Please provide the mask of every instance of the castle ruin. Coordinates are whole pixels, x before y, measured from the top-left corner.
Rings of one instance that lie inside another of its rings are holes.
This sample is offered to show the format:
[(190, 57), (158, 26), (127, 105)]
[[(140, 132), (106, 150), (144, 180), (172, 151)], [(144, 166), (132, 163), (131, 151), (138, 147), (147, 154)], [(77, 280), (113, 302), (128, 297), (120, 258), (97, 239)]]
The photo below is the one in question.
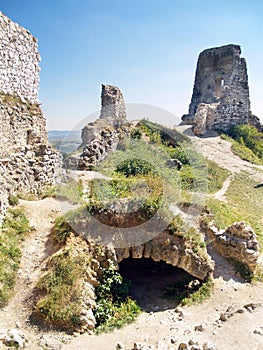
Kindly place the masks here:
[(231, 44), (223, 46), (208, 49), (201, 52), (198, 59), (193, 92), (188, 114), (182, 117), (183, 123), (188, 124), (192, 124), (196, 135), (203, 135), (212, 130), (221, 130), (226, 131), (233, 125), (247, 124), (249, 122), (250, 112), (249, 90), (246, 61), (245, 58), (240, 57), (241, 51), (240, 46)]
[(48, 143), (46, 125), (46, 121), (38, 101), (39, 67), (40, 56), (38, 52), (37, 39), (32, 36), (30, 32), (12, 21), (2, 13), (0, 11), (0, 59), (1, 63), (0, 72), (0, 194), (1, 198), (0, 203), (0, 219), (4, 215), (10, 195), (16, 194), (20, 192), (26, 193), (39, 194), (46, 185), (54, 185), (55, 177), (55, 168), (60, 162), (60, 156), (51, 147)]
[(101, 101), (101, 110), (99, 118), (93, 122), (89, 123), (83, 128), (81, 133), (82, 143), (80, 146), (78, 151), (73, 153), (66, 159), (64, 163), (67, 169), (91, 170), (101, 161), (117, 149), (120, 140), (124, 137), (129, 135), (131, 128), (131, 123), (126, 118), (126, 107), (122, 92), (117, 86), (102, 84)]

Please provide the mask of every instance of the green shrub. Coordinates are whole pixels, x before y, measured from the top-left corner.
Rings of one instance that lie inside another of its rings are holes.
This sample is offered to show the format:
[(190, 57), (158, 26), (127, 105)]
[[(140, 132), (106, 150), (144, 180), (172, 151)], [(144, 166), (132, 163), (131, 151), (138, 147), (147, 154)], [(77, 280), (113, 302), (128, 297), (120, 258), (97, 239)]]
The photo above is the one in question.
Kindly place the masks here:
[(211, 295), (213, 288), (214, 284), (212, 278), (208, 278), (208, 280), (204, 282), (197, 288), (194, 285), (191, 292), (184, 298), (181, 300), (182, 305), (189, 305), (198, 304), (203, 302), (208, 299)]
[(190, 162), (189, 156), (186, 151), (180, 146), (175, 147), (169, 146), (167, 149), (167, 150), (169, 154), (170, 158), (179, 160), (182, 164), (186, 165), (187, 163), (189, 166)]
[(67, 239), (72, 231), (72, 229), (68, 222), (68, 220), (64, 217), (66, 216), (60, 216), (62, 217), (58, 217), (55, 221), (54, 227), (52, 229), (52, 237), (57, 241), (60, 243), (65, 243)]
[(29, 232), (31, 229), (29, 222), (22, 208), (17, 208), (15, 209), (9, 209), (5, 218), (3, 225), (3, 231), (5, 231), (16, 234), (21, 235), (21, 236), (27, 232)]
[(8, 199), (9, 205), (12, 206), (16, 206), (18, 205), (18, 201), (19, 201), (18, 197), (14, 195), (10, 195)]
[(122, 162), (117, 166), (116, 171), (119, 173), (123, 173), (126, 177), (138, 175), (143, 175), (148, 174), (148, 173), (153, 171), (152, 166), (151, 164), (150, 164), (146, 161), (142, 159), (132, 158), (133, 159), (128, 159)]
[(141, 139), (142, 137), (142, 130), (141, 132), (140, 128), (137, 128), (137, 127), (133, 129), (131, 133), (131, 138), (134, 139)]
[(184, 305), (189, 305), (198, 304), (203, 302), (210, 297), (213, 287), (213, 280), (209, 277), (207, 281), (203, 282), (196, 279), (195, 280), (190, 276), (179, 281), (174, 285), (168, 286), (166, 289), (165, 295), (167, 298), (175, 300), (178, 303)]
[(95, 313), (94, 313), (97, 323), (97, 332), (99, 332), (117, 327), (118, 328), (134, 320), (140, 311), (140, 310), (136, 303), (128, 297), (131, 283), (128, 281), (123, 281), (122, 277), (116, 270), (115, 266), (110, 262), (108, 268), (103, 268), (101, 277), (99, 281), (100, 283), (95, 292), (97, 296)]
[(197, 163), (193, 163), (190, 165), (184, 165), (180, 171), (179, 175), (181, 179), (181, 186), (183, 190), (193, 190), (198, 189), (199, 192), (204, 192), (213, 193), (217, 191), (222, 188), (223, 184), (226, 179), (230, 174), (229, 171), (220, 167), (214, 162), (207, 160), (197, 161)]

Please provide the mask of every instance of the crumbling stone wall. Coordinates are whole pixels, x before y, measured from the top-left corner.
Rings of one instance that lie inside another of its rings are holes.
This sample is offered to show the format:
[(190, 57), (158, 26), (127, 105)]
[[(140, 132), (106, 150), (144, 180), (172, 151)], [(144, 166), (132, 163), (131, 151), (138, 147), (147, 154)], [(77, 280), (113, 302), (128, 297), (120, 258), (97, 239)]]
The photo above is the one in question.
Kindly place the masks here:
[(228, 227), (224, 230), (218, 230), (214, 225), (210, 224), (206, 229), (210, 237), (213, 241), (214, 246), (219, 252), (223, 256), (227, 258), (232, 258), (247, 265), (252, 273), (257, 269), (260, 253), (260, 244), (255, 233), (251, 227), (247, 225), (243, 222), (237, 222)]
[(1, 62), (0, 73), (0, 197), (0, 222), (8, 205), (8, 197), (19, 192), (37, 194), (41, 192), (46, 185), (54, 185), (55, 181), (55, 170), (60, 164), (61, 160), (59, 155), (49, 146), (47, 138), (46, 123), (38, 101), (39, 63), (39, 55), (37, 49), (37, 40), (25, 29), (14, 23), (0, 12), (0, 58)]
[(81, 139), (82, 137), (82, 143), (79, 149), (69, 156), (64, 163), (66, 168), (71, 169), (90, 170), (111, 153), (117, 149), (120, 140), (124, 137), (129, 135), (132, 127), (132, 123), (128, 122), (126, 118), (126, 109), (124, 100), (121, 91), (118, 87), (109, 85), (102, 85), (101, 102), (101, 112), (100, 116), (97, 120), (86, 125), (82, 130)]
[(0, 70), (0, 89), (4, 94), (17, 95), (28, 100), (33, 103), (38, 101), (39, 69), (40, 56), (38, 52), (38, 48), (37, 39), (30, 34), (29, 31), (13, 22), (0, 11), (0, 59), (1, 63)]
[(215, 266), (210, 258), (206, 253), (204, 256), (194, 252), (192, 248), (188, 244), (187, 239), (178, 235), (171, 235), (168, 231), (164, 231), (156, 237), (144, 244), (134, 247), (120, 248), (116, 249), (117, 262), (119, 263), (124, 259), (130, 257), (138, 259), (143, 257), (146, 258), (152, 258), (155, 262), (163, 261), (174, 266), (181, 268), (193, 276), (201, 280), (205, 280), (212, 275)]
[(1, 197), (0, 206), (0, 220), (8, 205), (8, 197), (19, 192), (37, 194), (41, 192), (46, 186), (55, 184), (55, 173), (61, 162), (59, 154), (53, 150), (47, 141), (47, 134), (45, 124), (45, 119), (39, 105), (21, 101), (20, 98), (7, 95), (0, 94), (0, 193)]
[(110, 85), (106, 85), (102, 84), (101, 102), (102, 108), (101, 106), (101, 111), (100, 118), (103, 119), (107, 118), (122, 119), (126, 119), (126, 109), (125, 104), (121, 90), (118, 87)]
[(206, 131), (219, 129), (226, 131), (233, 125), (247, 124), (250, 113), (250, 106), (248, 80), (246, 63), (245, 59), (240, 57), (241, 51), (240, 46), (231, 44), (225, 46), (208, 49), (201, 52), (198, 59), (194, 87), (188, 115), (183, 116), (183, 122), (187, 124), (194, 124), (194, 132), (198, 135), (204, 135)]

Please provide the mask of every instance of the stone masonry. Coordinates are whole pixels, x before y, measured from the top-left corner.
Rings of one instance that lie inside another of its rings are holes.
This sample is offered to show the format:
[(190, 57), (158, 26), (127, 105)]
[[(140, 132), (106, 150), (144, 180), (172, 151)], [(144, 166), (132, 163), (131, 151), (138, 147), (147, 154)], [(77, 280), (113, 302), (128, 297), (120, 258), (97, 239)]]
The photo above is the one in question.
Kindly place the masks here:
[(132, 124), (126, 120), (126, 109), (125, 104), (121, 90), (118, 87), (109, 85), (102, 85), (101, 102), (101, 111), (100, 116), (97, 120), (86, 125), (82, 130), (81, 139), (82, 137), (82, 143), (78, 151), (76, 151), (65, 160), (65, 167), (69, 169), (90, 170), (111, 153), (117, 149), (119, 143), (122, 138), (129, 135)]
[(13, 22), (0, 11), (0, 59), (1, 63), (0, 70), (0, 89), (4, 94), (17, 95), (28, 100), (32, 103), (36, 103), (38, 101), (39, 67), (40, 56), (38, 52), (38, 48), (37, 39), (30, 34), (28, 30), (25, 29)]
[(8, 204), (8, 199), (10, 195), (14, 195), (20, 192), (35, 194), (39, 194), (48, 185), (54, 185), (55, 179), (55, 168), (60, 165), (60, 156), (51, 147), (48, 143), (46, 127), (46, 122), (40, 107), (38, 100), (39, 67), (38, 64), (40, 58), (37, 48), (37, 40), (25, 29), (14, 23), (0, 12), (0, 57), (1, 61), (0, 74), (0, 198), (0, 222), (3, 217)]
[(257, 269), (260, 256), (260, 244), (255, 233), (251, 227), (247, 225), (243, 222), (237, 222), (223, 230), (219, 230), (212, 224), (214, 223), (209, 224), (206, 230), (212, 240), (215, 247), (221, 255), (227, 258), (231, 258), (243, 263), (247, 265), (252, 273)]
[(208, 49), (201, 52), (198, 59), (194, 87), (191, 102), (189, 108), (189, 114), (182, 117), (183, 123), (194, 125), (194, 132), (198, 135), (203, 135), (210, 130), (221, 130), (226, 131), (233, 125), (245, 124), (248, 123), (250, 114), (250, 106), (248, 80), (246, 62), (244, 58), (240, 57), (241, 51), (240, 46), (231, 44), (225, 46)]
[(121, 90), (118, 87), (110, 85), (106, 85), (102, 84), (101, 103), (102, 105), (100, 118), (103, 119), (107, 118), (120, 119), (126, 119), (126, 109), (125, 104)]

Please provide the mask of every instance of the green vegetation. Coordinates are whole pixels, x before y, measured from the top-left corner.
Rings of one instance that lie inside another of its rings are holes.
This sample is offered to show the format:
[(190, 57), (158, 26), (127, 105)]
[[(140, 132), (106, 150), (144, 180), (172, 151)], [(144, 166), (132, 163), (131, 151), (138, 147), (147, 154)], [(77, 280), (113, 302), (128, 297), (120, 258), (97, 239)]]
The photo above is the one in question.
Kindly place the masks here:
[(234, 266), (236, 273), (239, 273), (240, 275), (246, 282), (251, 283), (253, 278), (253, 274), (250, 270), (248, 266), (244, 263), (241, 262), (234, 259), (229, 259), (229, 262)]
[(81, 181), (77, 182), (72, 179), (65, 184), (61, 184), (57, 186), (55, 190), (56, 196), (59, 200), (63, 200), (68, 201), (74, 204), (77, 204), (81, 202), (82, 191), (83, 189)]
[(207, 281), (201, 283), (198, 279), (193, 280), (190, 276), (181, 280), (174, 285), (168, 286), (166, 289), (165, 296), (170, 299), (176, 300), (177, 303), (183, 305), (191, 305), (201, 303), (210, 297), (213, 289), (213, 280), (209, 277)]
[(255, 164), (259, 164), (259, 165), (263, 164), (263, 133), (261, 133), (253, 126), (247, 124), (245, 125), (241, 125), (233, 127), (229, 130), (228, 135), (222, 135), (221, 137), (226, 140), (232, 142), (232, 149), (234, 153), (241, 158)]
[(51, 324), (55, 324), (62, 329), (73, 330), (79, 326), (81, 313), (81, 301), (82, 289), (81, 284), (85, 274), (89, 257), (82, 255), (77, 255), (72, 251), (73, 247), (69, 249), (64, 250), (59, 254), (52, 256), (49, 262), (49, 267), (48, 271), (39, 281), (37, 287), (45, 293), (45, 296), (38, 301), (36, 305), (37, 312), (41, 314), (45, 321)]
[(193, 292), (189, 293), (187, 296), (182, 299), (181, 304), (184, 305), (191, 305), (201, 303), (203, 302), (210, 297), (214, 286), (212, 278), (210, 278), (205, 282), (201, 283), (201, 285), (197, 290), (193, 290)]
[(26, 233), (31, 230), (29, 223), (22, 209), (15, 208), (17, 209), (8, 209), (2, 228), (0, 235), (0, 306), (4, 305), (12, 295), (13, 289), (15, 285), (17, 274), (19, 267), (21, 255), (20, 244), (24, 237)]
[(10, 195), (8, 199), (9, 205), (12, 206), (16, 206), (18, 205), (18, 201), (19, 201), (18, 197), (14, 195)]
[(126, 177), (138, 175), (145, 175), (151, 172), (153, 172), (153, 167), (149, 163), (144, 160), (136, 158), (131, 158), (133, 159), (128, 159), (124, 161), (117, 165), (116, 170), (117, 173), (121, 173), (125, 175)]
[(108, 331), (114, 328), (119, 328), (128, 323), (132, 322), (136, 318), (140, 311), (140, 309), (136, 302), (128, 297), (130, 286), (130, 282), (124, 282), (120, 274), (116, 270), (113, 264), (109, 262), (109, 267), (103, 269), (101, 278), (100, 279), (100, 285), (96, 289), (96, 294), (97, 298), (96, 303), (95, 316), (97, 323), (97, 332)]
[[(19, 199), (21, 199), (29, 201), (33, 201), (43, 199), (49, 197), (55, 197), (55, 186), (46, 186), (40, 189), (42, 190), (37, 194), (30, 193), (24, 192), (22, 191), (17, 194), (17, 197)], [(16, 196), (12, 196), (12, 197), (16, 197)]]
[(224, 228), (232, 224), (236, 221), (244, 221), (254, 229), (261, 243), (263, 243), (263, 219), (262, 212), (263, 192), (262, 188), (253, 188), (257, 183), (253, 180), (244, 172), (236, 174), (226, 194), (228, 202), (227, 203), (211, 198), (207, 198), (207, 207), (214, 215), (215, 224), (220, 228)]
[(196, 253), (197, 253), (201, 256), (206, 257), (206, 254), (205, 243), (203, 239), (201, 234), (195, 228), (191, 227), (188, 226), (181, 217), (180, 215), (176, 215), (170, 224), (168, 228), (170, 234), (176, 234), (177, 236), (181, 236), (185, 238), (185, 244)]
[(51, 235), (54, 240), (60, 243), (64, 244), (72, 231), (72, 229), (68, 222), (67, 218), (64, 216), (59, 216), (55, 221), (55, 223), (52, 229)]
[(137, 129), (138, 129), (143, 133), (150, 138), (150, 141), (159, 144), (163, 144), (168, 146), (171, 145), (176, 146), (183, 142), (185, 142), (189, 141), (189, 138), (173, 129), (164, 126), (150, 121), (146, 119), (142, 119), (137, 125)]
[(258, 157), (252, 150), (247, 147), (242, 143), (240, 143), (229, 136), (227, 135), (221, 135), (221, 138), (232, 143), (231, 150), (232, 148), (233, 153), (242, 159), (250, 162), (257, 165), (261, 165), (263, 164), (263, 160)]
[(197, 155), (195, 160), (189, 166), (188, 164), (184, 165), (180, 171), (181, 185), (183, 190), (187, 190), (192, 191), (196, 189), (200, 192), (209, 193), (214, 193), (222, 187), (225, 180), (229, 176), (230, 172), (225, 169), (221, 168), (215, 163), (211, 161), (203, 159), (201, 155)]

